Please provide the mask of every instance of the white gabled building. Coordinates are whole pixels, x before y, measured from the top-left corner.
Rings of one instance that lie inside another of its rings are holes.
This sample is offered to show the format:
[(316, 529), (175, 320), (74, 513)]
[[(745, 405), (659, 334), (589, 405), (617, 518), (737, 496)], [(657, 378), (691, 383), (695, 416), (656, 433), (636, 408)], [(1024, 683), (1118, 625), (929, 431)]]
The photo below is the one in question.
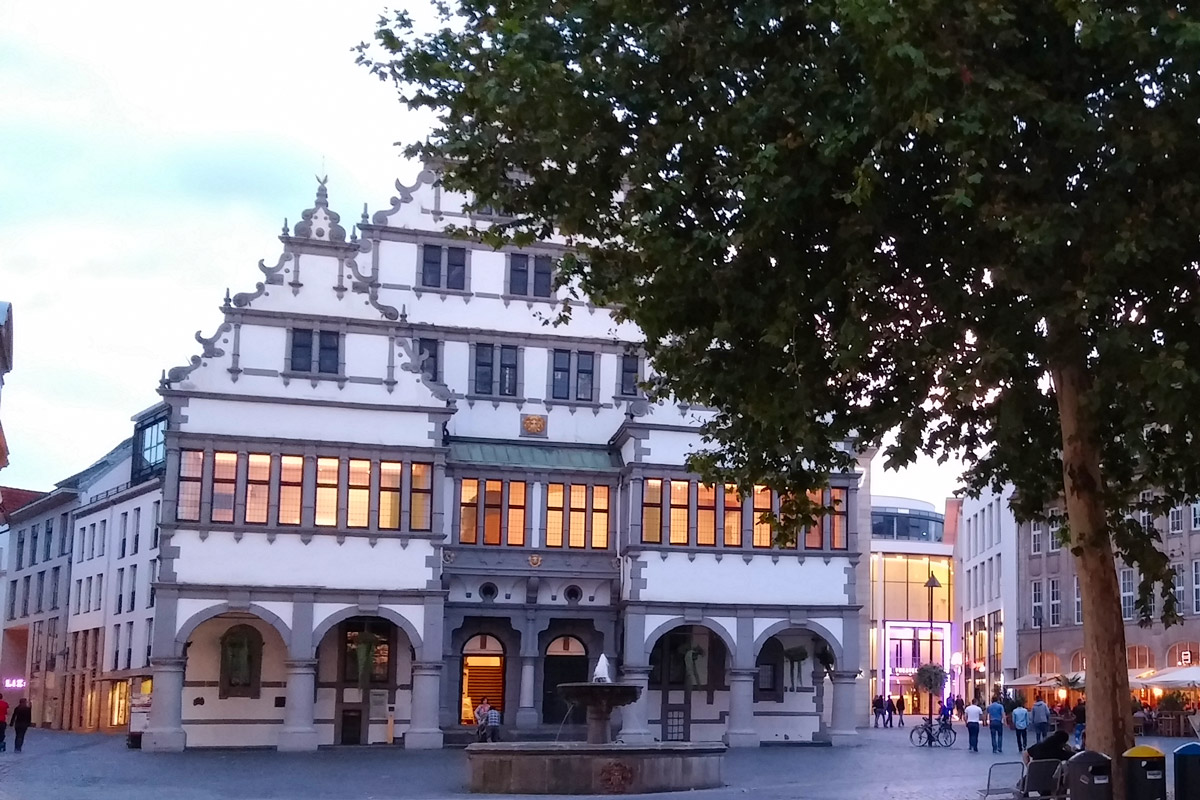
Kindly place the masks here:
[(237, 744), (308, 750), (322, 744), (384, 742), (391, 722), (407, 748), (437, 747), (474, 729), (471, 712), (484, 696), (501, 709), (508, 736), (534, 735), (583, 721), (555, 695), (558, 682), (587, 679), (602, 652), (620, 666), (618, 678), (647, 687), (640, 701), (624, 710), (620, 735), (624, 740), (691, 739), (750, 745), (766, 740), (851, 740), (867, 706), (862, 670), (869, 519), (869, 454), (855, 473), (836, 476), (830, 491), (842, 510), (789, 549), (772, 547), (770, 529), (755, 518), (778, 501), (765, 489), (747, 497), (702, 486), (683, 466), (705, 412), (684, 405), (649, 404), (638, 389), (649, 368), (637, 351), (638, 331), (601, 308), (579, 303), (567, 325), (542, 324), (555, 307), (550, 280), (559, 245), (495, 251), (446, 234), (447, 225), (484, 225), (427, 170), (349, 236), (320, 184), (315, 205), (282, 237), (283, 255), (261, 271), (255, 289), (228, 297), (200, 355), (165, 375), (159, 392), (170, 409), (153, 648), (153, 702), (144, 747), (157, 750)]

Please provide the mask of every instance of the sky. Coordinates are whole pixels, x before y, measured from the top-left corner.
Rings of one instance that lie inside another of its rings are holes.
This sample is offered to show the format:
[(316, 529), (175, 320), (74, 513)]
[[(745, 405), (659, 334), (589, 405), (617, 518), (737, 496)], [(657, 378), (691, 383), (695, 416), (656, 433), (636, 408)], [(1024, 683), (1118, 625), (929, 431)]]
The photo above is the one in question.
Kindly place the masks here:
[[(220, 323), (223, 293), (253, 290), (259, 260), (276, 263), (280, 228), (312, 205), (318, 175), (328, 175), (330, 204), (346, 224), (357, 220), (365, 202), (373, 210), (388, 206), (397, 177), (410, 182), (417, 170), (393, 143), (421, 139), (430, 119), (402, 109), (392, 89), (355, 64), (351, 47), (372, 35), (376, 20), (389, 6), (377, 0), (173, 3), (131, 1), (112, 4), (67, 0), (56, 3), (0, 3), (0, 298), (14, 304), (15, 367), (4, 383), (2, 417), (12, 453), (0, 484), (44, 490), (90, 464), (132, 433), (131, 416), (155, 404), (159, 374), (200, 352), (194, 334), (210, 335)], [(928, 500), (940, 509), (957, 484), (958, 469), (923, 459), (901, 473), (873, 469), (873, 492)], [(408, 0), (408, 9), (419, 18), (430, 18), (429, 0)]]

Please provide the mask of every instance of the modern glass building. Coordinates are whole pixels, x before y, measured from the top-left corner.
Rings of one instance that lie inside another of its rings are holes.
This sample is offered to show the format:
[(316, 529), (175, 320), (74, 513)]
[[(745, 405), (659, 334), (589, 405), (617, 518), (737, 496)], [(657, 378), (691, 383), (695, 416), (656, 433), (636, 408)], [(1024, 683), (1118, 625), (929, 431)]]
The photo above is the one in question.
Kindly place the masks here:
[[(931, 662), (942, 664), (949, 676), (955, 664), (955, 645), (960, 636), (954, 628), (954, 591), (953, 542), (946, 535), (945, 518), (928, 502), (903, 498), (875, 497), (872, 504), (870, 623), (870, 695), (905, 699), (906, 713), (926, 714), (930, 700), (927, 693), (916, 690), (915, 675), (920, 665)], [(946, 695), (954, 691), (953, 683), (947, 683)]]

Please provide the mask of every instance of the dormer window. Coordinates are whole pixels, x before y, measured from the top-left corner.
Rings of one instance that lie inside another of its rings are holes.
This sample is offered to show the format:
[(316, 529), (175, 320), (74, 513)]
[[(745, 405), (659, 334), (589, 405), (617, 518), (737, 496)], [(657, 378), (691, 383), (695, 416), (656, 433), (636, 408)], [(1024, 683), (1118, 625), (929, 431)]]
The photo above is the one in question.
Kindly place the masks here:
[(168, 412), (164, 410), (150, 418), (139, 421), (135, 426), (134, 439), (134, 449), (131, 467), (131, 483), (139, 483), (163, 471), (166, 459), (165, 438), (168, 416)]
[[(546, 298), (553, 297), (553, 261), (549, 255), (530, 256), (525, 254), (511, 254), (509, 264), (509, 294), (516, 296)], [(531, 263), (532, 261), (532, 283), (530, 273)]]
[(338, 375), (340, 370), (340, 334), (335, 331), (321, 331), (297, 328), (291, 331), (290, 363), (288, 368), (293, 372)]
[(421, 247), (421, 265), (419, 277), (420, 286), (424, 288), (439, 289), (443, 288), (452, 290), (465, 291), (466, 277), (466, 249), (462, 247), (447, 247), (426, 244)]

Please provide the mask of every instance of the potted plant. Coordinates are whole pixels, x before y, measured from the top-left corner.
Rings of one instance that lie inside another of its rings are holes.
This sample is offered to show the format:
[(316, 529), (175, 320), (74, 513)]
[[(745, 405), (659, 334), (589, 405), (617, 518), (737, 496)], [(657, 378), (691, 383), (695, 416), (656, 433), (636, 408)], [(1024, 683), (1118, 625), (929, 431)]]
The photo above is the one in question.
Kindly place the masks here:
[(932, 695), (940, 697), (947, 681), (947, 673), (942, 665), (934, 663), (928, 663), (920, 666), (917, 671), (915, 678), (915, 682), (918, 687)]
[(807, 648), (803, 645), (798, 645), (784, 650), (784, 654), (789, 666), (789, 671), (790, 689), (795, 692), (797, 684), (797, 676), (800, 672), (803, 662), (807, 659), (809, 654)]

